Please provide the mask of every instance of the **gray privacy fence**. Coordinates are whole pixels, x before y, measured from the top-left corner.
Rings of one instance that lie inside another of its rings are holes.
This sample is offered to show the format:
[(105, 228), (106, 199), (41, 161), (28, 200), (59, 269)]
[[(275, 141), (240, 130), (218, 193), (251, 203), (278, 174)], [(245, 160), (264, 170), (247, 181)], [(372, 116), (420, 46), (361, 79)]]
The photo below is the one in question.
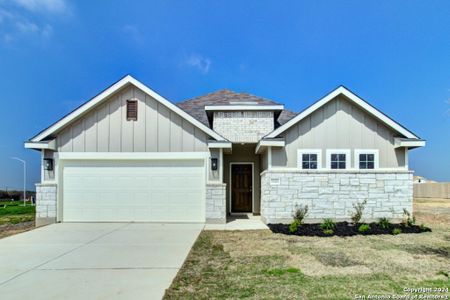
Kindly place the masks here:
[(421, 183), (419, 184), (414, 184), (414, 197), (421, 198), (445, 198), (450, 199), (450, 183)]

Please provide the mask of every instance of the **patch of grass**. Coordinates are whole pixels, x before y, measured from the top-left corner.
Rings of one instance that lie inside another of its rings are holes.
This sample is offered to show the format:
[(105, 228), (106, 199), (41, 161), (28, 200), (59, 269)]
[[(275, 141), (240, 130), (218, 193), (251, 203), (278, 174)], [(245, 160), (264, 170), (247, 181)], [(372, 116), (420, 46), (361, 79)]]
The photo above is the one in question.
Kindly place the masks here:
[(350, 266), (359, 265), (359, 263), (351, 259), (349, 256), (342, 252), (338, 251), (333, 251), (335, 252), (317, 252), (313, 253), (313, 256), (320, 262), (324, 265), (328, 266), (339, 267), (346, 267)]
[(412, 254), (431, 255), (436, 255), (441, 257), (448, 258), (450, 259), (450, 247), (446, 246), (438, 247), (432, 247), (424, 245), (405, 245), (404, 250)]
[(16, 201), (14, 202), (2, 202), (0, 205), (0, 225), (7, 224), (17, 224), (23, 222), (33, 221), (35, 217), (35, 206), (29, 205), (25, 206), (20, 202)]
[(438, 275), (442, 275), (448, 278), (449, 277), (449, 273), (446, 271), (441, 270), (436, 273)]
[(272, 269), (269, 269), (264, 271), (264, 273), (273, 276), (280, 276), (284, 275), (288, 273), (300, 273), (300, 270), (296, 268), (284, 268), (286, 269), (280, 268), (276, 268)]
[(239, 231), (203, 231), (199, 237), (180, 271), (165, 295), (164, 299), (238, 299), (242, 298), (259, 299), (354, 299), (355, 295), (380, 294), (403, 294), (403, 287), (449, 287), (448, 272), (450, 265), (448, 240), (450, 236), (450, 220), (446, 215), (449, 211), (444, 207), (450, 203), (442, 201), (442, 205), (432, 204), (427, 200), (426, 204), (414, 205), (414, 212), (418, 214), (417, 221), (424, 222), (433, 228), (433, 232), (395, 236), (387, 235), (373, 236), (361, 235), (349, 237), (308, 237), (274, 234), (267, 230)]

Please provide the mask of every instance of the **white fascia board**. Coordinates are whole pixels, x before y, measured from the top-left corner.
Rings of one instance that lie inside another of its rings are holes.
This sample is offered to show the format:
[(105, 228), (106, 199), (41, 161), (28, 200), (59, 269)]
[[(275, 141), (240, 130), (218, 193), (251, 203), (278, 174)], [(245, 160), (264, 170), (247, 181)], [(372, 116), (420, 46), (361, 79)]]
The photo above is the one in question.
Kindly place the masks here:
[(285, 141), (283, 140), (262, 140), (260, 141), (259, 141), (255, 149), (255, 153), (258, 154), (261, 152), (264, 147), (284, 147), (285, 145)]
[(208, 143), (208, 148), (212, 149), (219, 148), (232, 148), (232, 144), (231, 142), (215, 141), (211, 141), (209, 142)]
[(205, 106), (205, 110), (208, 111), (263, 111), (267, 110), (271, 111), (276, 110), (282, 110), (284, 109), (284, 105), (218, 105), (216, 106)]
[(123, 78), (101, 93), (60, 120), (31, 139), (31, 141), (36, 142), (40, 141), (50, 135), (54, 133), (66, 125), (104, 100), (123, 87), (128, 84), (132, 84), (146, 93), (162, 104), (182, 117), (212, 137), (217, 140), (227, 140), (194, 118), (172, 103), (131, 76), (128, 75)]
[(418, 147), (422, 147), (426, 145), (426, 141), (422, 140), (413, 139), (409, 139), (395, 138), (395, 148), (405, 147), (409, 148), (410, 147), (414, 147), (414, 148)]
[(63, 160), (188, 160), (195, 159), (204, 160), (208, 156), (208, 152), (58, 152), (57, 155), (58, 159)]
[(28, 141), (24, 143), (24, 147), (28, 149), (36, 149), (43, 150), (41, 149), (52, 150), (56, 150), (56, 144), (55, 139), (48, 141), (44, 141), (36, 142)]
[(324, 105), (338, 96), (343, 95), (383, 122), (390, 127), (403, 135), (408, 138), (419, 139), (417, 136), (402, 126), (362, 99), (344, 87), (342, 85), (309, 107), (292, 119), (272, 132), (265, 137), (270, 138), (274, 138), (312, 113)]

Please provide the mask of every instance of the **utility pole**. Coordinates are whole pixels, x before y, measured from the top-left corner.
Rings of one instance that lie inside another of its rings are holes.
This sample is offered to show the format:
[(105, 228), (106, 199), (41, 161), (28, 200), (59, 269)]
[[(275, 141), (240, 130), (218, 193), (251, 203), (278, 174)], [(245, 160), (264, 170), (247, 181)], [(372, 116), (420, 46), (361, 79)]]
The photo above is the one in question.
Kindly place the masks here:
[(17, 160), (23, 163), (23, 198), (24, 206), (26, 206), (26, 161), (16, 157), (12, 157), (12, 159)]

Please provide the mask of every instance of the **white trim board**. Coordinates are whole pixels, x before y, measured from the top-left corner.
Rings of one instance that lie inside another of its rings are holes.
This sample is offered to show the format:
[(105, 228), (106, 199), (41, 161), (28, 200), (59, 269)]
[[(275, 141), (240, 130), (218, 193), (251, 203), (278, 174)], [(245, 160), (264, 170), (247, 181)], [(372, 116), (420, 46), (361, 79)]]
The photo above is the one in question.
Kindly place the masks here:
[(205, 111), (271, 111), (282, 110), (284, 109), (284, 105), (260, 105), (256, 104), (254, 105), (215, 105), (205, 106)]
[(204, 160), (208, 158), (209, 152), (60, 152), (55, 154), (56, 157), (61, 160), (181, 160), (200, 159)]
[(275, 138), (282, 133), (327, 103), (334, 99), (339, 95), (343, 95), (356, 104), (383, 122), (391, 128), (395, 130), (403, 135), (407, 138), (416, 139), (421, 139), (413, 133), (402, 126), (390, 118), (358, 96), (346, 88), (341, 86), (336, 89), (303, 111), (283, 125), (278, 128), (267, 135), (266, 138)]
[(208, 148), (213, 149), (221, 149), (225, 148), (230, 149), (232, 148), (232, 144), (231, 142), (221, 141), (209, 141), (208, 144)]
[(395, 138), (394, 140), (395, 148), (404, 147), (408, 147), (406, 148), (413, 147), (421, 147), (425, 146), (426, 142), (427, 141), (414, 139), (409, 139)]
[(284, 147), (285, 145), (285, 141), (283, 140), (260, 140), (256, 146), (255, 151), (256, 154), (259, 154), (263, 147)]
[(217, 140), (224, 141), (227, 140), (203, 124), (169, 101), (142, 83), (131, 76), (128, 75), (123, 78), (108, 88), (61, 119), (31, 139), (31, 142), (38, 142), (62, 128), (103, 101), (126, 85), (131, 84), (142, 90), (157, 101), (162, 104), (212, 137)]
[[(229, 207), (229, 213), (232, 214), (242, 214), (238, 212), (232, 212), (232, 165), (246, 164), (251, 165), (252, 165), (252, 211), (249, 213), (253, 213), (255, 211), (254, 192), (255, 181), (254, 179), (255, 175), (254, 168), (254, 163), (252, 162), (230, 162), (229, 165), (229, 180), (230, 178), (229, 185), (230, 183), (229, 192), (229, 197), (228, 201)], [(249, 212), (244, 212), (245, 214)]]
[(26, 142), (24, 143), (24, 147), (28, 149), (41, 149), (56, 150), (56, 143), (55, 139), (47, 141), (31, 142)]

